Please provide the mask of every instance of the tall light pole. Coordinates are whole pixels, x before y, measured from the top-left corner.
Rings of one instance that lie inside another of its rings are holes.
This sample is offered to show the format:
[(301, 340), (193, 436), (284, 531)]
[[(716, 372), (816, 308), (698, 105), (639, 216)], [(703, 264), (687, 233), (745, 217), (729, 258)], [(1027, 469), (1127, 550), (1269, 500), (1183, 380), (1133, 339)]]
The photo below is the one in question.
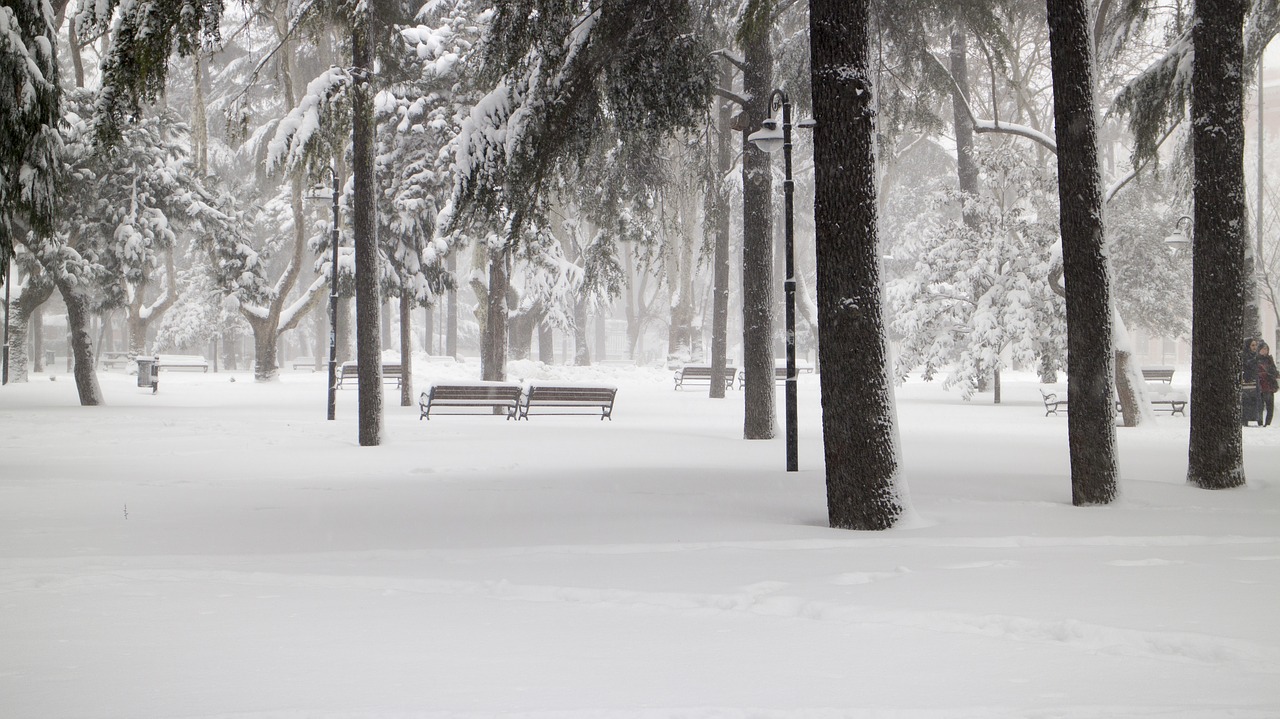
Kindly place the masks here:
[(337, 350), (338, 314), (338, 295), (339, 225), (339, 202), (341, 190), (340, 177), (331, 165), (325, 168), (332, 177), (332, 216), (331, 239), (331, 289), (329, 301), (329, 317), (330, 321), (329, 336), (328, 385), (327, 406), (327, 420), (334, 420), (336, 413)]
[(794, 261), (793, 184), (792, 175), (791, 106), (787, 95), (782, 89), (775, 89), (770, 96), (770, 108), (780, 104), (782, 120), (780, 128), (777, 120), (771, 117), (762, 123), (763, 127), (748, 137), (760, 150), (772, 153), (782, 148), (784, 160), (784, 193), (785, 277), (784, 281), (786, 366), (785, 399), (786, 471), (791, 472), (798, 471), (797, 390), (795, 321), (796, 317), (795, 293), (796, 285)]

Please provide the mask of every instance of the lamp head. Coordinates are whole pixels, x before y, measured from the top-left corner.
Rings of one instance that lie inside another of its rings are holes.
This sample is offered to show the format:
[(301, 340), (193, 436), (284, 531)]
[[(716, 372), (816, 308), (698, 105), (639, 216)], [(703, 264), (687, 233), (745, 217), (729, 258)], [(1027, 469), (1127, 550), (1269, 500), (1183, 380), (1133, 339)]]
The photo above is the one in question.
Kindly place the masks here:
[(1175, 226), (1171, 234), (1164, 239), (1164, 243), (1175, 255), (1179, 254), (1191, 246), (1191, 238), (1183, 228), (1184, 222), (1189, 230), (1192, 220), (1189, 216), (1182, 216), (1175, 222)]
[(776, 118), (771, 117), (762, 121), (762, 128), (750, 134), (747, 138), (759, 149), (768, 153), (776, 152), (784, 146), (784, 130), (780, 121)]

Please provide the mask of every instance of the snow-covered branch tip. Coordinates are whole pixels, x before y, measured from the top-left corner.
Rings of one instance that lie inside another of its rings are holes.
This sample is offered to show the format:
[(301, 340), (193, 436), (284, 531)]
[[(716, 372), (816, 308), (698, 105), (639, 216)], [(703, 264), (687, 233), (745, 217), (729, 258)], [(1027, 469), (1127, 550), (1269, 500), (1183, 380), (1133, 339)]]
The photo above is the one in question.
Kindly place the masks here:
[(340, 67), (332, 67), (309, 83), (305, 94), (296, 107), (279, 121), (273, 139), (269, 142), (265, 161), (268, 171), (274, 171), (280, 168), (292, 169), (302, 165), (315, 146), (318, 132), (326, 119), (325, 113), (338, 103), (352, 84), (351, 73)]
[(1003, 122), (999, 120), (987, 120), (978, 118), (964, 93), (948, 68), (936, 57), (931, 52), (929, 56), (956, 90), (952, 98), (959, 98), (963, 110), (974, 126), (974, 131), (978, 133), (995, 133), (1015, 135), (1034, 141), (1056, 154), (1057, 150), (1056, 140), (1042, 132), (1021, 124)]

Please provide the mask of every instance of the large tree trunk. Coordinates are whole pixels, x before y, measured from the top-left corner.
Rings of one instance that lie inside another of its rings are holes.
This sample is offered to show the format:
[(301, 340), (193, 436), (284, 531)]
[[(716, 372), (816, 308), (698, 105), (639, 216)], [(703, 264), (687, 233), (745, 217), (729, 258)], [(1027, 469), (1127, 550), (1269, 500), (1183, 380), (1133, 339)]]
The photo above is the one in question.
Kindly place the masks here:
[(834, 528), (877, 530), (892, 527), (907, 507), (899, 473), (896, 422), (880, 291), (880, 266), (876, 203), (875, 103), (872, 71), (868, 0), (810, 0), (811, 73), (816, 124), (814, 132), (815, 188), (815, 246), (818, 263), (818, 293), (824, 445), (829, 521)]
[[(725, 398), (726, 386), (733, 380), (726, 376), (727, 359), (727, 332), (729, 308), (730, 250), (730, 234), (729, 199), (723, 179), (730, 170), (731, 157), (730, 132), (730, 108), (727, 102), (719, 102), (715, 139), (715, 163), (708, 178), (709, 188), (706, 194), (706, 206), (704, 230), (714, 233), (712, 322), (711, 359), (712, 375), (709, 392), (710, 398)], [(721, 72), (720, 81), (722, 87), (730, 87), (732, 82), (732, 70), (726, 66)]]
[[(39, 372), (43, 370), (43, 359), (40, 355), (43, 347), (42, 340), (32, 343), (28, 343), (31, 336), (39, 337), (43, 330), (41, 323), (35, 321), (41, 307), (51, 297), (55, 287), (48, 274), (41, 272), (29, 277), (21, 295), (11, 302), (9, 326), (10, 335), (9, 382), (28, 382), (28, 363), (34, 365), (32, 371)], [(35, 357), (29, 358), (27, 354), (29, 344), (33, 344)]]
[(1068, 335), (1068, 382), (1071, 410), (1068, 417), (1072, 493), (1073, 505), (1109, 504), (1116, 496), (1118, 471), (1112, 389), (1114, 372), (1110, 277), (1104, 234), (1094, 95), (1094, 65), (1090, 35), (1090, 12), (1085, 0), (1047, 0), (1058, 154), (1060, 217), (1064, 271), (1067, 289), (1066, 304)]
[[(381, 364), (380, 307), (374, 169), (374, 127), (373, 88), (367, 79), (356, 84), (352, 102), (353, 124), (353, 224), (355, 247), (356, 321), (358, 380), (358, 436), (360, 446), (376, 446), (382, 443), (383, 399)], [(370, 11), (366, 9), (355, 17), (352, 27), (352, 62), (358, 76), (373, 72), (373, 52), (369, 35)]]
[(1201, 488), (1228, 488), (1244, 484), (1240, 387), (1241, 375), (1240, 350), (1243, 338), (1243, 299), (1247, 291), (1245, 271), (1245, 215), (1243, 157), (1244, 140), (1242, 82), (1244, 0), (1196, 0), (1193, 27), (1194, 56), (1191, 107), (1194, 194), (1192, 380), (1188, 480)]
[(749, 100), (743, 114), (743, 198), (744, 208), (743, 231), (743, 369), (746, 374), (744, 393), (744, 439), (772, 439), (776, 434), (776, 419), (773, 346), (772, 180), (769, 155), (755, 148), (746, 139), (747, 135), (759, 128), (770, 113), (772, 62), (768, 27), (763, 27), (744, 41), (744, 90)]
[(103, 404), (102, 393), (93, 367), (94, 357), (89, 325), (91, 315), (89, 297), (81, 286), (74, 285), (64, 280), (58, 280), (58, 288), (68, 310), (68, 320), (71, 352), (74, 362), (73, 370), (81, 406), (95, 406)]
[(507, 342), (508, 336), (508, 313), (507, 292), (509, 285), (509, 254), (506, 250), (496, 251), (490, 250), (489, 281), (486, 305), (487, 309), (484, 332), (482, 336), (483, 347), (482, 358), (482, 379), (490, 381), (506, 381)]
[(278, 376), (278, 346), (277, 341), (278, 335), (276, 323), (269, 319), (252, 318), (246, 317), (250, 325), (253, 335), (255, 359), (254, 372), (256, 381), (269, 381)]

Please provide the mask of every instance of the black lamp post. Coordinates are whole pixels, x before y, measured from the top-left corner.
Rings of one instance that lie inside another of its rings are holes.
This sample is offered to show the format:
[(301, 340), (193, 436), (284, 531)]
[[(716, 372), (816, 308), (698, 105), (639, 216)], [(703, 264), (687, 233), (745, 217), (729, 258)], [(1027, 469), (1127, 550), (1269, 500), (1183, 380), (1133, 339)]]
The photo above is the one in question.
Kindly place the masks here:
[(332, 218), (331, 241), (331, 288), (329, 306), (330, 324), (328, 374), (327, 419), (334, 420), (336, 412), (337, 352), (338, 298), (339, 222), (339, 203), (341, 188), (340, 179), (333, 167), (329, 166), (325, 168), (332, 176)]
[(770, 96), (770, 108), (780, 104), (782, 120), (780, 128), (777, 120), (771, 117), (763, 121), (763, 127), (748, 137), (760, 150), (772, 153), (782, 148), (784, 157), (785, 251), (785, 314), (786, 373), (785, 394), (786, 472), (798, 471), (797, 398), (796, 346), (795, 325), (796, 319), (794, 249), (792, 155), (790, 102), (785, 92), (776, 88)]

